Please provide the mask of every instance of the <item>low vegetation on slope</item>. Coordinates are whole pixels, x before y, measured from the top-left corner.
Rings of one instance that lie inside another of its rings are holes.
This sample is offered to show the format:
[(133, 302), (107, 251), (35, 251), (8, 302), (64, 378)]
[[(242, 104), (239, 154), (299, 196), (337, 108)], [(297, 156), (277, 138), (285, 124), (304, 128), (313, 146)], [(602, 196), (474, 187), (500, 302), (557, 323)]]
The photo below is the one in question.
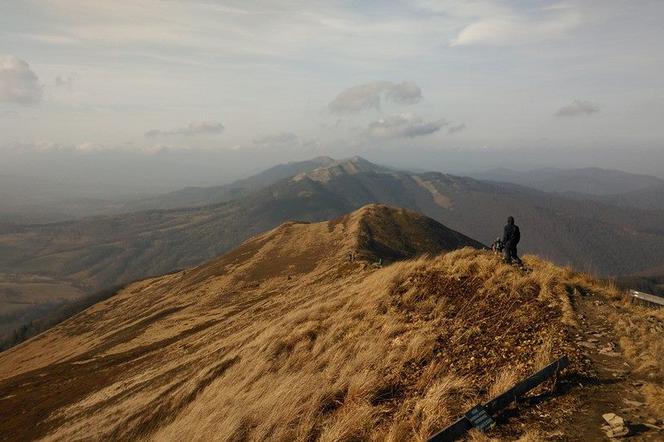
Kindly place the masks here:
[[(370, 205), (337, 221), (313, 224), (289, 223), (249, 241), (229, 254), (197, 268), (138, 282), (44, 334), (0, 355), (0, 420), (3, 433), (25, 438), (46, 436), (57, 441), (86, 437), (118, 439), (143, 438), (158, 440), (393, 440), (424, 440), (471, 406), (509, 387), (514, 381), (565, 353), (573, 358), (573, 373), (587, 370), (574, 339), (578, 317), (572, 300), (582, 295), (617, 300), (617, 293), (589, 278), (532, 257), (525, 258), (532, 271), (527, 273), (501, 263), (499, 256), (470, 247), (478, 243), (412, 212)], [(635, 331), (631, 336), (635, 359), (646, 354), (636, 340), (647, 341)], [(408, 260), (378, 265), (386, 250), (389, 257)]]

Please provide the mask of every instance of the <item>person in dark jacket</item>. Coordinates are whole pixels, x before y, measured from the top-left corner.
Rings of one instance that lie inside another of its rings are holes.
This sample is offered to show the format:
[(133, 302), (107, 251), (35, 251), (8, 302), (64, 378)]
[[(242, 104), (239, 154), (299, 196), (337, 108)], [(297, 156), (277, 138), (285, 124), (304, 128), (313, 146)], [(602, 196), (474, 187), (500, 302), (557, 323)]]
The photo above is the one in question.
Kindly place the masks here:
[(504, 246), (504, 258), (506, 263), (510, 264), (514, 262), (520, 265), (522, 263), (517, 254), (517, 245), (520, 240), (520, 232), (519, 227), (515, 225), (513, 216), (508, 216), (507, 224), (504, 228), (504, 234), (502, 239)]

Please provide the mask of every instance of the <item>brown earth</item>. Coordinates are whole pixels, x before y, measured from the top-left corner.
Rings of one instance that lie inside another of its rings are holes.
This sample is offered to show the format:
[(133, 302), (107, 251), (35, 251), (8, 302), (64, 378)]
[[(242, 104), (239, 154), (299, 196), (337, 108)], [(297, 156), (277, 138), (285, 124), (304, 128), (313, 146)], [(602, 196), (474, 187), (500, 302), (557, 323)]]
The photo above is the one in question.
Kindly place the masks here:
[[(663, 433), (641, 424), (648, 418), (661, 425), (661, 340), (662, 314), (627, 305), (616, 290), (588, 277), (527, 256), (528, 272), (502, 264), (498, 256), (469, 247), (480, 244), (429, 219), (408, 211), (373, 204), (334, 221), (312, 224), (290, 222), (248, 241), (231, 253), (196, 268), (139, 282), (46, 332), (0, 355), (0, 437), (4, 440), (148, 439), (157, 440), (424, 440), (478, 402), (486, 400), (564, 353), (570, 356), (572, 365), (554, 385), (548, 384), (498, 418), (500, 425), (488, 435), (470, 433), (470, 439), (531, 440), (603, 440), (601, 413), (614, 412), (630, 420), (635, 440), (654, 440)], [(608, 360), (583, 344), (595, 332), (604, 333), (594, 345), (616, 344)], [(636, 413), (622, 411), (624, 397), (641, 401)], [(631, 365), (616, 378), (613, 374), (622, 361)]]

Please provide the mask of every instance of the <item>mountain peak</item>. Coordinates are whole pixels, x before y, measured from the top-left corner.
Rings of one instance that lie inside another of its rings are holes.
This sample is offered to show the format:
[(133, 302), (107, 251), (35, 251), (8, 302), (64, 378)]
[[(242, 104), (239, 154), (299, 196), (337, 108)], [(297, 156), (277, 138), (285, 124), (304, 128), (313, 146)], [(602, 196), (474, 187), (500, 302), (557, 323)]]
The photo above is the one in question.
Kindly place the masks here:
[(335, 160), (329, 164), (325, 164), (311, 171), (300, 173), (293, 178), (294, 182), (306, 178), (320, 182), (328, 182), (334, 177), (346, 175), (354, 175), (359, 173), (374, 172), (387, 172), (387, 168), (377, 165), (359, 156), (339, 160)]
[(310, 160), (308, 160), (312, 163), (317, 163), (323, 166), (331, 164), (337, 161), (333, 158), (328, 156), (319, 156), (315, 157)]
[(289, 277), (318, 269), (322, 271), (334, 269), (344, 272), (351, 255), (354, 261), (371, 264), (376, 262), (387, 263), (427, 254), (436, 254), (468, 246), (481, 248), (482, 244), (423, 215), (409, 210), (377, 204), (371, 204), (334, 220), (316, 223), (293, 221), (284, 223), (274, 229), (250, 239), (231, 252), (191, 271), (188, 279), (196, 283), (242, 268), (245, 274), (258, 281), (278, 277)]
[(412, 258), (419, 255), (428, 254), (435, 254), (468, 246), (481, 248), (482, 244), (466, 236), (448, 228), (434, 220), (416, 212), (405, 209), (391, 207), (380, 204), (370, 204), (359, 209), (347, 216), (354, 228), (353, 232), (357, 241), (356, 250), (360, 256), (364, 256), (371, 260), (393, 261)]

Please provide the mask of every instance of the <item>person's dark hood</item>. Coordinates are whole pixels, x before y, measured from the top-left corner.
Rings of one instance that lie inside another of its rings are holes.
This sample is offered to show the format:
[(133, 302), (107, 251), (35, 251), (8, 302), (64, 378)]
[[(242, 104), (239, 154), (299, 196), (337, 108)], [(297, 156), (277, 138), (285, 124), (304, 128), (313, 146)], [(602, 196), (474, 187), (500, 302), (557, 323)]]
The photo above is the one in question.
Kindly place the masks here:
[(507, 220), (508, 225), (514, 225), (514, 218), (511, 216), (509, 216)]

